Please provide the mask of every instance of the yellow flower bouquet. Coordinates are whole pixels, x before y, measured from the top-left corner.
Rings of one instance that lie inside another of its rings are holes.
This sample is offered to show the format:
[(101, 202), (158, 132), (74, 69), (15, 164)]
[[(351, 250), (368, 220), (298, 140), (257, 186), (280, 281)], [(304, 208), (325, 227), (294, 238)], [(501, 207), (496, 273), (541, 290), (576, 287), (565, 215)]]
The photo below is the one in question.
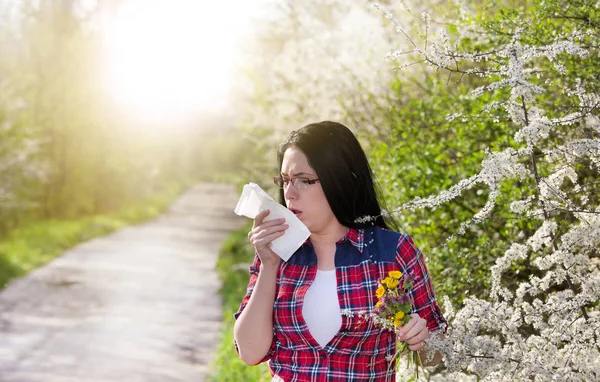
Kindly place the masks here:
[[(366, 318), (371, 320), (378, 326), (395, 332), (412, 318), (410, 314), (412, 307), (408, 292), (413, 286), (413, 278), (407, 275), (403, 275), (400, 271), (396, 270), (389, 272), (387, 277), (379, 281), (378, 287), (375, 293), (378, 300), (373, 310)], [(413, 361), (415, 365), (415, 370), (416, 378), (418, 378), (418, 368), (421, 363), (419, 357), (418, 352), (409, 350), (408, 345), (404, 342), (398, 342), (396, 354), (389, 359), (390, 366), (405, 352), (407, 352), (409, 364)]]

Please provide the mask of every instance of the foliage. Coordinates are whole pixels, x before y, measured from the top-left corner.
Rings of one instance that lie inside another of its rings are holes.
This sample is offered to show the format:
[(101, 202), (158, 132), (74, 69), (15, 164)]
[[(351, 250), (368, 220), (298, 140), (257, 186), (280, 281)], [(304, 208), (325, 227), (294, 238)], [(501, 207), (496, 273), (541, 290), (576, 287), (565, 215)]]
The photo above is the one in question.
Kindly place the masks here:
[(246, 365), (238, 356), (235, 350), (233, 336), (233, 327), (235, 322), (233, 315), (237, 310), (245, 293), (248, 282), (248, 268), (252, 260), (253, 253), (247, 238), (247, 233), (251, 228), (251, 224), (235, 232), (226, 240), (221, 249), (217, 263), (217, 270), (222, 283), (220, 294), (223, 300), (223, 309), (224, 313), (223, 328), (220, 344), (215, 355), (212, 366), (213, 372), (208, 380), (215, 381), (229, 381), (234, 382), (243, 380), (263, 382), (271, 380), (266, 363), (253, 367)]
[[(421, 47), (410, 40), (411, 50), (396, 52), (395, 57), (405, 63), (420, 61), (457, 79), (452, 93), (454, 102), (447, 101), (444, 115), (451, 131), (457, 131), (456, 121), (467, 124), (465, 129), (490, 141), (480, 155), (481, 164), (465, 178), (470, 164), (458, 161), (459, 172), (449, 188), (430, 196), (413, 198), (394, 208), (395, 212), (420, 210), (442, 214), (461, 201), (468, 200), (473, 213), (467, 219), (468, 207), (442, 224), (455, 229), (451, 236), (471, 253), (480, 253), (479, 239), (469, 243), (474, 236), (492, 238), (499, 233), (501, 239), (484, 261), (482, 282), (490, 285), (489, 293), (473, 290), (455, 312), (448, 299), (447, 316), (451, 319), (449, 337), (446, 341), (431, 341), (430, 346), (445, 351), (447, 368), (441, 379), (462, 379), (471, 374), (485, 380), (535, 379), (594, 380), (600, 376), (600, 325), (598, 308), (600, 279), (597, 249), (600, 245), (599, 199), (596, 191), (600, 166), (600, 131), (598, 83), (598, 46), (600, 27), (598, 3), (585, 1), (551, 3), (539, 1), (519, 9), (480, 13), (455, 25), (455, 44), (446, 31), (439, 32)], [(494, 213), (513, 221), (511, 228), (494, 226)], [(431, 146), (454, 149), (453, 142), (429, 142), (424, 149)], [(429, 28), (430, 15), (423, 14), (425, 29)], [(440, 115), (439, 111), (421, 116), (427, 119)], [(393, 153), (402, 152), (402, 148), (392, 148)]]
[[(386, 142), (379, 143), (371, 153), (372, 165), (388, 205), (403, 205), (416, 198), (441, 192), (478, 170), (486, 148), (504, 141), (505, 123), (496, 124), (484, 118), (448, 120), (445, 116), (448, 110), (461, 110), (475, 115), (483, 100), (455, 97), (456, 92), (467, 91), (467, 86), (463, 84), (449, 88), (445, 83), (428, 76), (422, 81), (426, 88), (418, 97), (411, 97), (390, 109), (389, 117), (393, 132)], [(470, 229), (462, 235), (455, 236), (456, 227), (473, 215), (485, 204), (486, 192), (481, 188), (468, 192), (465, 198), (456, 199), (433, 210), (396, 211), (395, 217), (400, 229), (418, 240), (419, 245), (428, 258), (428, 268), (434, 276), (436, 290), (439, 295), (448, 295), (458, 304), (469, 291), (484, 294), (488, 286), (483, 273), (494, 261), (496, 255), (501, 253), (506, 240), (523, 228), (500, 213), (481, 227)], [(393, 90), (399, 94), (411, 85), (395, 82)]]
[[(410, 5), (419, 11), (398, 7), (395, 15), (384, 11), (383, 25), (397, 31), (398, 50), (387, 55), (403, 70), (385, 79), (392, 84), (388, 94), (358, 81), (340, 94), (320, 58), (306, 53), (305, 39), (288, 43), (271, 66), (264, 62), (264, 71), (287, 86), (277, 87), (260, 77), (252, 117), (262, 123), (247, 123), (247, 133), (268, 146), (281, 139), (269, 125), (297, 127), (305, 119), (339, 118), (353, 122), (370, 154), (373, 166), (389, 206), (382, 214), (394, 214), (402, 230), (416, 238), (425, 254), (438, 296), (446, 295), (446, 314), (451, 322), (447, 342), (431, 341), (430, 346), (446, 352), (445, 368), (438, 368), (432, 379), (535, 380), (597, 380), (600, 372), (599, 265), (600, 230), (598, 180), (600, 157), (598, 36), (600, 25), (597, 1), (509, 1), (492, 2), (459, 1), (445, 7), (434, 1)], [(260, 176), (272, 168), (273, 155), (258, 158)], [(277, 107), (291, 93), (296, 109), (283, 111)], [(353, 102), (339, 102), (333, 114), (324, 101), (344, 98)], [(314, 15), (309, 12), (301, 13), (295, 30)], [(283, 74), (272, 69), (297, 68), (303, 69)], [(302, 86), (298, 95), (295, 86), (315, 83), (320, 86)], [(418, 21), (419, 32), (408, 28)], [(373, 130), (368, 121), (382, 124)], [(325, 31), (313, 27), (310, 31), (321, 34)]]

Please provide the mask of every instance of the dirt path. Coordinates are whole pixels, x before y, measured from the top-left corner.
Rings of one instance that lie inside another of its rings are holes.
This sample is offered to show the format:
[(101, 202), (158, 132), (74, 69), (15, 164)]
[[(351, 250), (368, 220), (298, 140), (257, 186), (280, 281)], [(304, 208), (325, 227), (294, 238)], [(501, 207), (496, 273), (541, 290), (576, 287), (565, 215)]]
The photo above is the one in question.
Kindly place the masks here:
[(167, 212), (153, 221), (121, 230), (113, 234), (80, 245), (22, 279), (14, 281), (0, 295), (0, 382), (94, 382), (203, 381), (220, 336), (221, 304), (217, 292), (220, 284), (214, 271), (218, 251), (226, 235), (243, 224), (243, 220), (232, 213), (238, 196), (230, 186), (218, 184), (203, 184), (192, 188), (178, 199)]

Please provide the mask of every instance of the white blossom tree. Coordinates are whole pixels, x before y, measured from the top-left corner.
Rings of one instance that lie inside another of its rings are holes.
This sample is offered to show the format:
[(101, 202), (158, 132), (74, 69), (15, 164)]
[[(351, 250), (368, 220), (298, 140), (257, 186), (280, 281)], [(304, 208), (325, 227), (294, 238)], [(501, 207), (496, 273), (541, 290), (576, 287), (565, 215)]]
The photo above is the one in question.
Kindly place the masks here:
[[(371, 28), (381, 49), (389, 45), (385, 27), (395, 33), (399, 50), (390, 49), (388, 56), (408, 78), (422, 67), (445, 77), (449, 88), (458, 83), (474, 84), (469, 94), (456, 93), (456, 106), (445, 116), (447, 121), (467, 125), (482, 118), (506, 130), (501, 141), (487, 149), (478, 171), (438, 194), (415, 198), (389, 211), (394, 214), (438, 207), (461, 200), (474, 190), (487, 198), (469, 219), (461, 222), (447, 240), (491, 228), (483, 223), (499, 218), (520, 222), (525, 228), (510, 237), (507, 248), (488, 271), (489, 291), (474, 291), (458, 305), (454, 296), (444, 298), (446, 315), (450, 323), (446, 341), (431, 340), (429, 346), (445, 352), (445, 366), (434, 369), (428, 378), (443, 380), (598, 380), (600, 376), (600, 253), (600, 166), (600, 73), (598, 47), (600, 32), (599, 5), (597, 1), (515, 2), (520, 8), (511, 12), (508, 7), (490, 11), (485, 3), (458, 1), (453, 5), (455, 21), (431, 22), (441, 18), (429, 2), (418, 3), (400, 2), (391, 13), (380, 5), (385, 21), (372, 19), (369, 12), (332, 0), (325, 2), (284, 2), (282, 13), (265, 28), (268, 43), (251, 52), (249, 89), (242, 92), (246, 107), (242, 123), (257, 144), (267, 145), (265, 160), (252, 162), (255, 172), (262, 175), (273, 162), (272, 149), (292, 129), (319, 119), (348, 119), (377, 138), (390, 122), (377, 111), (393, 106), (395, 95), (381, 87), (394, 77), (385, 71), (385, 61), (375, 62), (377, 51), (366, 49), (364, 31)], [(460, 99), (477, 100), (478, 110), (461, 110)], [(411, 29), (415, 14), (427, 9), (420, 17), (420, 32)]]
[(338, 0), (297, 2), (291, 1), (275, 2), (270, 12), (271, 18), (267, 18), (256, 23), (256, 35), (246, 48), (236, 95), (236, 109), (240, 110), (238, 125), (264, 159), (258, 161), (254, 156), (247, 169), (253, 175), (262, 175), (273, 170), (273, 150), (291, 131), (306, 124), (327, 119), (347, 121), (352, 129), (367, 131), (374, 136), (385, 135), (385, 119), (378, 113), (390, 106), (388, 86), (393, 73), (384, 59), (385, 55), (393, 46), (392, 32), (381, 23), (381, 17), (377, 12), (364, 4)]
[[(587, 381), (600, 380), (600, 199), (597, 192), (600, 181), (600, 100), (599, 81), (600, 4), (596, 1), (555, 2), (535, 2), (521, 11), (505, 11), (484, 23), (480, 19), (471, 19), (462, 12), (457, 35), (452, 37), (446, 30), (431, 31), (430, 15), (423, 13), (423, 40), (412, 39), (398, 23), (403, 48), (390, 54), (403, 68), (422, 62), (440, 73), (447, 73), (449, 84), (475, 76), (484, 83), (465, 96), (475, 98), (491, 95), (475, 115), (453, 110), (446, 118), (468, 124), (474, 118), (489, 118), (497, 123), (503, 122), (511, 128), (512, 140), (504, 142), (501, 149), (488, 150), (479, 172), (438, 194), (413, 200), (396, 208), (394, 212), (437, 207), (461, 197), (464, 192), (477, 186), (487, 189), (487, 203), (455, 231), (457, 235), (487, 219), (503, 204), (514, 219), (523, 220), (536, 229), (518, 236), (490, 270), (491, 288), (489, 298), (469, 297), (455, 310), (446, 297), (446, 316), (450, 321), (447, 338), (443, 341), (431, 340), (429, 346), (445, 353), (445, 367), (436, 369), (433, 378), (443, 380), (464, 380), (470, 377), (480, 380), (554, 380)], [(508, 183), (519, 186), (518, 194), (501, 186)], [(393, 14), (378, 6), (389, 20), (394, 21)]]

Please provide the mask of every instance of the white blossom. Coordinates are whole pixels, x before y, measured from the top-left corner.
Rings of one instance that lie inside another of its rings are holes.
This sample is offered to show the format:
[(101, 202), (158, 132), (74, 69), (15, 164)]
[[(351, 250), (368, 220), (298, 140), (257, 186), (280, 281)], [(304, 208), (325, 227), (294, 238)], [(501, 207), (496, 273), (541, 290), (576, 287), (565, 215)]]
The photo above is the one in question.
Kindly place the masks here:
[[(468, 124), (473, 117), (485, 116), (495, 123), (506, 123), (514, 138), (486, 151), (479, 170), (437, 194), (418, 197), (378, 215), (386, 216), (419, 209), (434, 209), (445, 203), (453, 203), (470, 189), (488, 197), (486, 203), (458, 226), (448, 240), (470, 229), (475, 230), (506, 202), (512, 218), (527, 220), (526, 227), (515, 229), (516, 234), (486, 275), (491, 286), (489, 297), (467, 296), (461, 305), (452, 306), (448, 297), (443, 296), (445, 316), (449, 321), (446, 339), (432, 338), (427, 345), (444, 353), (444, 372), (427, 378), (446, 381), (472, 380), (485, 381), (535, 380), (584, 381), (600, 380), (600, 257), (600, 208), (595, 186), (600, 174), (600, 97), (591, 77), (567, 82), (555, 77), (569, 75), (574, 59), (598, 56), (598, 46), (590, 43), (598, 31), (557, 29), (549, 42), (531, 42), (527, 21), (513, 20), (519, 27), (506, 26), (502, 40), (490, 40), (486, 31), (473, 24), (460, 24), (470, 19), (465, 4), (457, 5), (458, 36), (451, 36), (446, 29), (431, 30), (431, 11), (420, 13), (427, 41), (412, 40), (404, 28), (410, 22), (394, 20), (394, 13), (376, 3), (376, 13), (393, 23), (391, 34), (383, 33), (379, 21), (353, 13), (345, 14), (339, 28), (328, 29), (304, 13), (300, 19), (307, 31), (318, 30), (318, 39), (308, 33), (297, 40), (283, 43), (282, 49), (269, 57), (276, 64), (261, 72), (268, 85), (263, 95), (269, 104), (278, 106), (253, 114), (252, 126), (299, 126), (304, 120), (333, 119), (349, 114), (358, 119), (367, 113), (376, 121), (376, 113), (357, 102), (342, 104), (331, 101), (360, 95), (353, 81), (340, 77), (344, 70), (352, 72), (375, 98), (384, 92), (375, 79), (379, 75), (383, 84), (390, 79), (384, 70), (348, 39), (364, 40), (344, 27), (362, 22), (361, 33), (370, 29), (384, 36), (394, 36), (398, 43), (386, 47), (378, 57), (394, 61), (393, 65), (404, 69), (413, 68), (415, 62), (422, 61), (433, 70), (474, 77), (479, 86), (466, 95), (457, 93), (458, 100), (491, 99), (477, 114), (453, 109), (445, 117), (447, 121)], [(458, 49), (461, 38), (469, 39), (469, 46), (492, 46), (489, 51)], [(324, 78), (310, 65), (316, 62), (327, 68)], [(563, 98), (548, 100), (546, 94), (557, 95), (556, 86), (561, 86)], [(341, 314), (361, 317), (368, 313), (348, 311)], [(379, 216), (363, 216), (356, 221), (368, 222)], [(519, 193), (506, 192), (507, 185), (519, 188)], [(332, 55), (331, 59), (324, 59), (323, 45)], [(368, 122), (367, 129), (377, 129), (377, 122)]]
[[(429, 344), (445, 354), (445, 372), (430, 376), (431, 380), (468, 380), (474, 376), (480, 381), (547, 380), (589, 381), (600, 380), (600, 259), (600, 206), (589, 190), (594, 190), (600, 174), (600, 98), (583, 78), (562, 93), (577, 105), (560, 115), (550, 104), (538, 101), (547, 88), (564, 85), (542, 72), (538, 64), (542, 59), (552, 64), (551, 76), (567, 74), (568, 60), (598, 53), (598, 45), (581, 44), (584, 39), (594, 38), (595, 34), (577, 30), (567, 32), (557, 31), (555, 38), (546, 44), (532, 45), (526, 38), (528, 25), (522, 22), (522, 27), (513, 31), (509, 41), (490, 52), (459, 52), (446, 31), (438, 31), (428, 42), (427, 49), (416, 49), (415, 53), (434, 69), (452, 71), (461, 62), (469, 62), (463, 74), (477, 76), (487, 82), (472, 91), (468, 97), (473, 99), (502, 90), (508, 95), (501, 101), (493, 100), (480, 111), (496, 122), (509, 120), (516, 129), (514, 141), (495, 151), (487, 150), (479, 171), (436, 195), (416, 198), (396, 208), (393, 212), (436, 207), (460, 197), (475, 186), (486, 187), (489, 192), (486, 205), (456, 228), (456, 235), (489, 218), (503, 191), (502, 186), (508, 180), (517, 180), (531, 188), (518, 199), (509, 201), (509, 212), (537, 223), (537, 229), (531, 233), (522, 230), (490, 269), (491, 292), (488, 299), (467, 297), (461, 307), (454, 308), (447, 297), (443, 297), (445, 314), (450, 322), (447, 338), (443, 341), (434, 340)], [(485, 34), (472, 24), (460, 29), (459, 39), (466, 36), (474, 44), (480, 41), (486, 43)], [(446, 120), (468, 122), (467, 116), (457, 111), (446, 114)], [(524, 266), (530, 271), (528, 279), (519, 278), (518, 270)], [(582, 176), (581, 166), (589, 166)]]

